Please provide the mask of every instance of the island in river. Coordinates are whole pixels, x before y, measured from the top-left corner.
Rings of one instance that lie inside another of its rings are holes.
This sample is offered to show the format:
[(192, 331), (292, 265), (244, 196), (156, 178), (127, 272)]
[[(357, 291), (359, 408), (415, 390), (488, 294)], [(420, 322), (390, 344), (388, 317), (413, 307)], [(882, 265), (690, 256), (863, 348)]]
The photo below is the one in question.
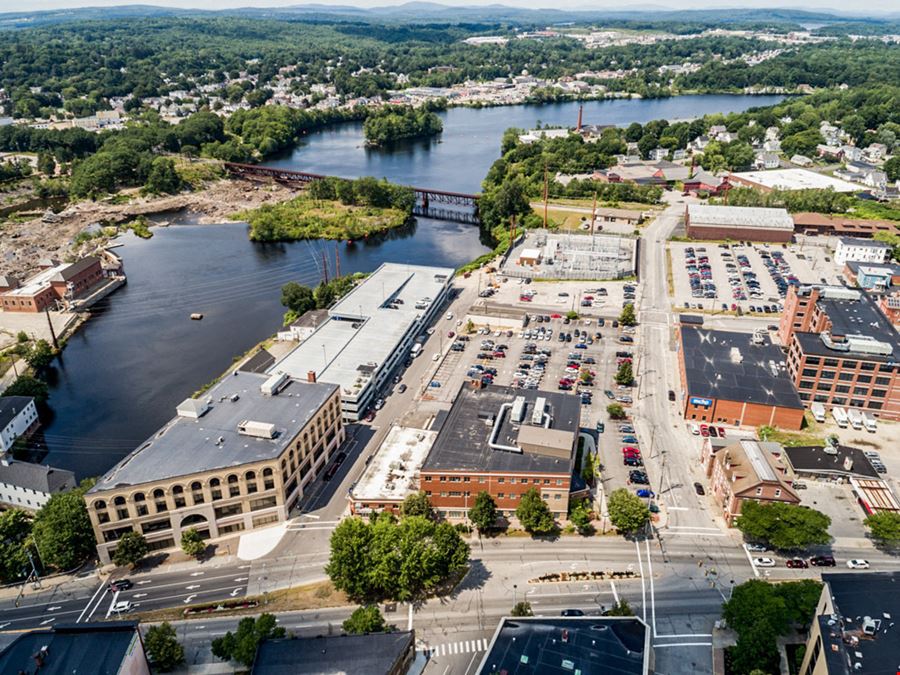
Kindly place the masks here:
[(329, 177), (311, 182), (303, 193), (292, 199), (263, 205), (257, 208), (236, 213), (230, 217), (234, 220), (246, 221), (250, 225), (249, 236), (252, 241), (268, 242), (319, 239), (355, 240), (403, 226), (409, 222), (416, 201), (413, 189), (368, 177), (353, 180)]
[(383, 146), (399, 140), (434, 136), (441, 133), (443, 129), (442, 119), (428, 107), (386, 106), (369, 113), (363, 125), (363, 132), (368, 146)]

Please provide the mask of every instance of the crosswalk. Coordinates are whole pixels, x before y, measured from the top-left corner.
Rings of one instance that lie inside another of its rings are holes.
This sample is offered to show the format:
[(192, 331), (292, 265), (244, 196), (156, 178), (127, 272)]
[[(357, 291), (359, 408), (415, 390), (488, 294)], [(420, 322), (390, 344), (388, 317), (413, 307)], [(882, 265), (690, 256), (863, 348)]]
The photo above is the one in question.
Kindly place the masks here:
[(420, 650), (427, 658), (461, 654), (476, 653), (486, 651), (489, 643), (488, 638), (481, 638), (472, 640), (465, 640), (449, 643), (444, 643), (436, 645), (430, 645), (426, 648)]

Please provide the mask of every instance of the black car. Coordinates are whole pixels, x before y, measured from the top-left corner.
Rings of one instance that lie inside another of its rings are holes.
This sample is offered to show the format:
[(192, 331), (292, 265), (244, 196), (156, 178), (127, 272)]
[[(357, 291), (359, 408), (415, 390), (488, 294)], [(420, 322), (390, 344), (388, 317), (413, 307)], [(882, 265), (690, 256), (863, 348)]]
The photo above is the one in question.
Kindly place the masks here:
[(577, 609), (566, 609), (561, 612), (561, 616), (568, 617), (580, 617), (585, 615), (584, 611)]
[(128, 590), (133, 587), (133, 582), (129, 579), (117, 579), (109, 583), (108, 590), (111, 592), (119, 592)]
[(696, 481), (693, 485), (696, 493), (697, 495), (701, 496), (705, 495), (705, 490), (702, 484)]
[(407, 390), (407, 385), (405, 384), (400, 384), (400, 386), (398, 388), (398, 392), (402, 394), (403, 393)]
[(676, 400), (676, 396), (674, 391), (672, 390), (668, 390), (668, 400), (670, 401), (674, 401)]
[(817, 556), (814, 556), (809, 559), (809, 563), (814, 566), (832, 567), (836, 567), (836, 562), (833, 556), (827, 555), (821, 555)]
[(642, 460), (638, 457), (625, 457), (623, 460), (623, 464), (627, 466), (638, 467), (644, 466)]

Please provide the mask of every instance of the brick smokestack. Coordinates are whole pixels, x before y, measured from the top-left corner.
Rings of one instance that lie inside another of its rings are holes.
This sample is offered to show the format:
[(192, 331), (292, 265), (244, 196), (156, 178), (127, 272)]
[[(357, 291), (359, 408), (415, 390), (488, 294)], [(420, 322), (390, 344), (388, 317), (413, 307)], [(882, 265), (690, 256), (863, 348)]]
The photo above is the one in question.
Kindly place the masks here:
[(579, 108), (577, 123), (576, 130), (578, 132), (580, 132), (582, 128), (583, 112), (583, 105), (580, 105)]
[(316, 373), (314, 370), (309, 370), (307, 374), (307, 379), (309, 383), (315, 383), (317, 382)]

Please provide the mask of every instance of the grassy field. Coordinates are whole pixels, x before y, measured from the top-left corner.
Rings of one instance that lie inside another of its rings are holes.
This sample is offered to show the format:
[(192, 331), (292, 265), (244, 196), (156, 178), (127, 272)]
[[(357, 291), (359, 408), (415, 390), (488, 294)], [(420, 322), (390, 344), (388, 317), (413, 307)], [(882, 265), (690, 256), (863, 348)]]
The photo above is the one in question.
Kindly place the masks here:
[(250, 239), (256, 241), (284, 241), (308, 239), (358, 239), (404, 225), (408, 220), (408, 214), (398, 209), (346, 205), (336, 201), (314, 200), (304, 195), (287, 201), (264, 205), (256, 209), (232, 214), (231, 219), (247, 221), (250, 226)]

